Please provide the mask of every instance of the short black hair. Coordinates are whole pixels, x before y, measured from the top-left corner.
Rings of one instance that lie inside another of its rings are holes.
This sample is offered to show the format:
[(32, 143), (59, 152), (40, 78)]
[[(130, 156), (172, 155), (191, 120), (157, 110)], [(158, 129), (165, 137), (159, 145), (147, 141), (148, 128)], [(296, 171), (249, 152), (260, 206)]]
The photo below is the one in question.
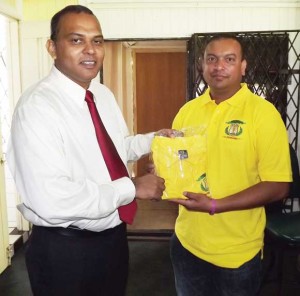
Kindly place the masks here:
[(58, 25), (61, 18), (65, 15), (69, 13), (75, 13), (79, 14), (80, 13), (84, 13), (92, 15), (94, 15), (92, 11), (88, 8), (84, 6), (80, 5), (69, 5), (64, 8), (56, 13), (52, 18), (51, 21), (51, 32), (50, 39), (54, 41), (56, 41), (56, 40), (58, 33)]
[(211, 42), (220, 40), (225, 39), (231, 39), (236, 41), (240, 44), (241, 52), (241, 57), (243, 61), (245, 58), (245, 51), (243, 43), (240, 36), (239, 38), (238, 36), (231, 33), (222, 33), (214, 35), (210, 38), (209, 38), (205, 45), (203, 53), (203, 56), (207, 47)]

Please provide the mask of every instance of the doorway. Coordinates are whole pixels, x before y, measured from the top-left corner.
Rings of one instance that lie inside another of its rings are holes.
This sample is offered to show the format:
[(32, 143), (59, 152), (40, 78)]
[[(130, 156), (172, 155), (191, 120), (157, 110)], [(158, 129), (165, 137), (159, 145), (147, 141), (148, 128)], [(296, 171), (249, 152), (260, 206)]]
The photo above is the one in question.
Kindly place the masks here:
[[(122, 60), (121, 64), (126, 66), (126, 70), (118, 69), (117, 73), (122, 73), (127, 75), (122, 75), (122, 84), (126, 83), (122, 90), (127, 89), (126, 93), (122, 92), (122, 99), (117, 98), (129, 127), (132, 127), (132, 132), (137, 133), (145, 133), (171, 127), (173, 119), (179, 109), (186, 101), (187, 93), (186, 94), (187, 85), (186, 81), (187, 73), (187, 59), (186, 40), (157, 40), (153, 41), (112, 41), (114, 44), (113, 48), (122, 47), (119, 51), (118, 57), (113, 59), (114, 61), (127, 57), (127, 61)], [(167, 201), (154, 202), (138, 200), (138, 211), (134, 224), (128, 227), (129, 233), (138, 233), (140, 234), (173, 232), (178, 209), (178, 206)], [(138, 161), (137, 165), (133, 167), (134, 174), (139, 175), (144, 174), (146, 165), (150, 157), (146, 157)], [(104, 84), (111, 88), (115, 94), (120, 92), (120, 84), (115, 92), (113, 84), (107, 85), (110, 79), (106, 79), (105, 72), (112, 71), (108, 67), (105, 71), (105, 64), (104, 67)], [(112, 58), (110, 52), (106, 51), (106, 57)], [(110, 61), (103, 61), (112, 66), (115, 62)], [(132, 114), (128, 111), (128, 106), (130, 106)], [(111, 44), (107, 48), (112, 49)], [(132, 91), (128, 95), (128, 90)], [(123, 100), (126, 96), (126, 102)]]
[[(136, 107), (135, 111), (136, 117), (136, 133), (146, 133), (152, 131), (156, 131), (163, 128), (170, 128), (174, 117), (181, 106), (185, 103), (186, 87), (186, 52), (161, 52), (139, 53), (137, 52), (135, 56), (136, 82)], [(178, 206), (167, 201), (153, 202), (138, 200), (139, 209), (134, 226), (138, 229), (151, 230), (156, 229), (173, 230), (177, 213)], [(147, 157), (138, 161), (137, 166), (137, 175), (143, 175), (149, 158)]]

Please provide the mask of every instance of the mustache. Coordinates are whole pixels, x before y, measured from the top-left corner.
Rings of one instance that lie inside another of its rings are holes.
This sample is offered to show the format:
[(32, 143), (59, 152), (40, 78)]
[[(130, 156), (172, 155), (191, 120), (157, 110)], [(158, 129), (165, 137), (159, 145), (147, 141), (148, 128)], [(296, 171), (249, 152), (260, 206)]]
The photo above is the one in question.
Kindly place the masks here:
[(222, 71), (216, 70), (212, 72), (211, 75), (213, 77), (224, 77), (224, 78), (228, 77), (228, 75)]

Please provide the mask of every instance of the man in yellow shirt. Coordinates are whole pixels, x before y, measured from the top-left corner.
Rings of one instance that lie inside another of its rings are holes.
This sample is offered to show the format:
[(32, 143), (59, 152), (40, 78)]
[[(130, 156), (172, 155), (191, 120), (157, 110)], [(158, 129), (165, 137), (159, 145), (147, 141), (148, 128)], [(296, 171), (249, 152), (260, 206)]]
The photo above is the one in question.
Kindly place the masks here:
[(261, 262), (264, 230), (266, 221), (264, 205), (281, 199), (287, 196), (292, 177), (291, 172), (288, 139), (286, 130), (280, 115), (272, 104), (251, 92), (241, 80), (245, 73), (247, 63), (244, 57), (243, 47), (238, 38), (224, 34), (215, 36), (207, 43), (203, 58), (203, 75), (209, 87), (203, 95), (185, 104), (174, 119), (173, 128), (178, 129), (201, 126), (206, 126), (207, 142), (207, 151), (205, 163), (205, 192), (183, 192), (187, 199), (174, 199), (180, 206), (174, 234), (171, 243), (171, 256), (175, 275), (177, 295), (237, 296), (256, 295), (260, 286)]

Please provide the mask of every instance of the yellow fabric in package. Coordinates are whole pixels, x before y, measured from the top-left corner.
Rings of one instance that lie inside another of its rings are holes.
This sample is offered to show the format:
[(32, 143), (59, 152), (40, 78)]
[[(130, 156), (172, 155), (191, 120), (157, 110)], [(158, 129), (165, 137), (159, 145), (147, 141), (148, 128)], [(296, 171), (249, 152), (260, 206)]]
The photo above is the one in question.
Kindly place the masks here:
[(171, 138), (159, 136), (155, 136), (153, 140), (151, 149), (153, 162), (155, 166), (155, 170), (157, 175), (165, 179), (165, 184), (166, 188), (161, 199), (182, 198), (187, 198), (182, 194), (184, 191), (197, 192), (197, 193), (202, 192), (200, 184), (202, 174), (205, 172), (205, 163), (204, 165), (206, 140), (204, 135), (194, 135), (192, 136), (188, 136)]

